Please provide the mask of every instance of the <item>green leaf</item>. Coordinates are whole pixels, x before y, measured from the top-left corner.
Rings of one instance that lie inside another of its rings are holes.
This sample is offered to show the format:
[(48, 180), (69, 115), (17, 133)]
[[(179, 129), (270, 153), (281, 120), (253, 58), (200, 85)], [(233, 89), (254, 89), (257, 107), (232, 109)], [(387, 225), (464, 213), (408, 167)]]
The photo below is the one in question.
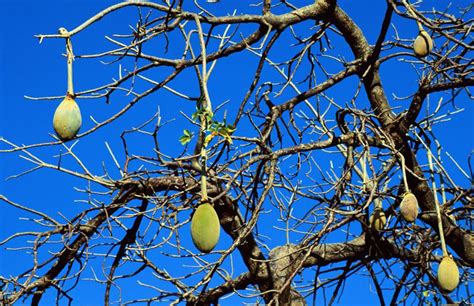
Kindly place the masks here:
[(195, 120), (201, 120), (204, 115), (204, 120), (206, 121), (207, 125), (211, 125), (212, 123), (213, 115), (211, 111), (209, 111), (202, 107), (198, 107), (200, 108), (197, 108), (196, 112), (192, 114), (192, 119)]
[(229, 134), (233, 134), (236, 130), (236, 127), (230, 124), (226, 125), (225, 129), (226, 127), (226, 129)]
[(183, 145), (187, 144), (188, 143), (192, 140), (193, 136), (194, 136), (193, 133), (186, 129), (183, 131), (183, 135), (179, 138), (180, 143)]
[(226, 127), (221, 127), (220, 129), (219, 127), (218, 134), (225, 139), (228, 143), (232, 144), (232, 140), (230, 136), (232, 134), (230, 133), (229, 132)]
[(195, 111), (192, 115), (192, 119), (195, 120), (199, 119), (199, 118), (203, 112), (205, 110), (202, 108), (196, 108), (196, 113)]

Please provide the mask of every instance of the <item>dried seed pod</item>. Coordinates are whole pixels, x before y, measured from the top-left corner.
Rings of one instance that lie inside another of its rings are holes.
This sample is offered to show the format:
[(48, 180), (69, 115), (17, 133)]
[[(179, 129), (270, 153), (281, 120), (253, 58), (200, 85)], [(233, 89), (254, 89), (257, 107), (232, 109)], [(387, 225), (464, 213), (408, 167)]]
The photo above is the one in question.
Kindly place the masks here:
[(376, 231), (381, 231), (384, 229), (386, 222), (386, 217), (382, 209), (378, 208), (376, 208), (371, 215), (369, 219), (369, 222), (372, 229)]
[(204, 203), (199, 205), (194, 214), (192, 218), (191, 225), (191, 233), (192, 239), (197, 249), (198, 249), (202, 252), (207, 253), (213, 250), (217, 243), (219, 239), (220, 233), (220, 224), (218, 216), (216, 212), (212, 206), (208, 203)]
[(404, 196), (402, 201), (400, 205), (400, 212), (403, 218), (408, 222), (413, 222), (416, 220), (418, 213), (418, 203), (416, 198), (414, 194), (413, 194), (409, 192), (404, 195)]
[(57, 108), (54, 114), (53, 121), (53, 126), (56, 133), (59, 138), (63, 141), (67, 141), (73, 139), (77, 134), (81, 126), (82, 122), (81, 113), (79, 107), (73, 98), (68, 94), (60, 104)]
[(451, 292), (458, 286), (459, 282), (459, 271), (456, 263), (451, 256), (444, 256), (438, 268), (438, 282), (441, 289), (447, 292)]
[(420, 31), (417, 37), (414, 42), (413, 47), (414, 52), (417, 57), (424, 57), (428, 55), (431, 51), (433, 47), (433, 42), (430, 36), (426, 31), (422, 30), (423, 31)]

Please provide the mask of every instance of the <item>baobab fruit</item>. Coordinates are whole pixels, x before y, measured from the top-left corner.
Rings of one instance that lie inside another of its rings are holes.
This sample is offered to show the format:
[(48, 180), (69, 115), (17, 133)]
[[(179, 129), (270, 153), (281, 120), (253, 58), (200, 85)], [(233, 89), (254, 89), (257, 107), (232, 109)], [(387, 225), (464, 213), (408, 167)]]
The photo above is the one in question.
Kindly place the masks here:
[(375, 208), (369, 219), (370, 227), (376, 231), (381, 231), (384, 229), (386, 222), (386, 217), (382, 209), (378, 208)]
[(64, 99), (57, 108), (54, 114), (53, 121), (53, 126), (56, 133), (59, 138), (63, 141), (67, 141), (73, 139), (77, 134), (81, 126), (82, 122), (81, 113), (79, 107), (73, 98), (68, 93)]
[(218, 216), (212, 205), (208, 203), (202, 203), (195, 211), (191, 221), (191, 234), (194, 245), (202, 252), (207, 253), (213, 250), (217, 243), (219, 239), (220, 231), (220, 224)]
[(428, 55), (431, 51), (433, 47), (433, 42), (430, 36), (426, 31), (422, 30), (423, 31), (420, 31), (417, 37), (414, 42), (413, 46), (414, 52), (417, 57), (424, 57)]
[(453, 260), (451, 256), (444, 256), (438, 268), (438, 282), (441, 289), (447, 292), (451, 292), (458, 286), (459, 282), (459, 271), (455, 261)]
[(400, 212), (405, 221), (409, 222), (413, 222), (416, 220), (418, 213), (418, 203), (416, 198), (414, 194), (413, 194), (409, 192), (404, 195), (404, 196), (400, 205)]

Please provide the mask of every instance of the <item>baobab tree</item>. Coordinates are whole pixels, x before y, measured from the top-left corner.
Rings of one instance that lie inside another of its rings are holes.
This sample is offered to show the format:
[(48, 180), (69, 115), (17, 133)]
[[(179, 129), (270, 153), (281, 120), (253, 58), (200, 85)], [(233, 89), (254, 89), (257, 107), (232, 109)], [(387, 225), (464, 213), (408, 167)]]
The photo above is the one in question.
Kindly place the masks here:
[[(474, 85), (472, 58), (472, 4), (399, 0), (388, 0), (353, 14), (355, 4), (332, 0), (306, 1), (256, 1), (245, 3), (165, 0), (153, 2), (127, 1), (99, 9), (93, 16), (82, 16), (81, 24), (57, 24), (58, 32), (48, 33), (36, 25), (36, 37), (51, 54), (64, 53), (66, 90), (46, 96), (25, 97), (54, 109), (54, 134), (50, 117), (41, 128), (50, 140), (23, 144), (24, 140), (1, 137), (0, 156), (22, 156), (18, 163), (30, 165), (27, 170), (8, 175), (20, 184), (26, 175), (47, 170), (80, 180), (73, 193), (78, 202), (74, 210), (61, 202), (55, 214), (46, 213), (5, 193), (0, 202), (21, 210), (28, 223), (13, 233), (0, 238), (3, 258), (19, 252), (30, 254), (21, 271), (0, 275), (3, 304), (50, 301), (73, 304), (76, 297), (85, 295), (83, 281), (99, 285), (105, 304), (144, 304), (159, 303), (199, 305), (243, 303), (281, 305), (334, 304), (363, 278), (374, 289), (358, 286), (359, 295), (369, 295), (369, 289), (379, 304), (471, 302), (474, 258), (472, 170), (468, 155), (456, 161), (439, 137), (439, 133), (466, 133), (459, 138), (470, 138), (471, 131), (448, 120), (463, 111), (472, 113), (470, 86)], [(75, 71), (93, 63), (115, 72), (111, 80), (96, 79), (93, 72), (86, 77), (99, 85), (87, 88), (80, 84), (85, 75)], [(96, 38), (99, 44), (82, 39), (112, 19), (118, 30)], [(121, 16), (126, 13), (134, 22), (131, 26)], [(59, 51), (50, 41), (65, 43)], [(40, 180), (36, 184), (55, 184)]]

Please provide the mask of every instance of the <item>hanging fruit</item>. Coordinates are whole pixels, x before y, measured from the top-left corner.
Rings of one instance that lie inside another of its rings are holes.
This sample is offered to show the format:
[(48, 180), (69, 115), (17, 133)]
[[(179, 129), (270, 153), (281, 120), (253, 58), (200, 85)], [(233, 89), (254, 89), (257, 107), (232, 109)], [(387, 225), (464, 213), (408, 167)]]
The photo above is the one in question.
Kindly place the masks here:
[(425, 31), (421, 22), (417, 20), (417, 15), (413, 10), (411, 6), (407, 3), (405, 3), (405, 5), (409, 14), (416, 20), (419, 32), (413, 44), (413, 48), (414, 52), (417, 57), (424, 57), (426, 56), (432, 51), (433, 47), (433, 43), (432, 39), (429, 34)]
[(428, 55), (432, 50), (433, 46), (433, 42), (430, 36), (425, 30), (421, 30), (418, 35), (414, 42), (413, 47), (414, 52), (417, 57), (424, 57)]
[(381, 231), (384, 229), (386, 222), (386, 217), (384, 211), (380, 208), (375, 208), (369, 219), (369, 222), (372, 229), (376, 231)]
[(82, 123), (82, 119), (81, 114), (79, 107), (73, 98), (68, 93), (64, 99), (57, 108), (54, 114), (53, 121), (53, 126), (56, 133), (59, 138), (63, 141), (67, 141), (73, 139), (77, 134), (80, 128)]
[(414, 194), (410, 192), (407, 192), (404, 196), (400, 205), (400, 212), (405, 221), (409, 222), (413, 222), (416, 220), (418, 213), (418, 202)]
[(447, 292), (451, 292), (458, 286), (459, 282), (459, 271), (456, 263), (451, 256), (444, 256), (438, 268), (438, 282), (441, 289)]
[(433, 163), (433, 156), (432, 152), (429, 147), (426, 147), (427, 151), (428, 162), (431, 174), (431, 179), (436, 211), (441, 248), (442, 248), (443, 258), (440, 264), (439, 263), (437, 274), (439, 287), (444, 291), (448, 293), (452, 291), (458, 286), (460, 279), (459, 270), (456, 263), (453, 259), (449, 254), (447, 249), (444, 235), (443, 222), (441, 214), (440, 205), (438, 201), (438, 195), (436, 183), (434, 176), (435, 170)]
[(75, 96), (73, 86), (73, 77), (72, 64), (74, 57), (72, 49), (72, 45), (69, 33), (65, 28), (60, 28), (58, 32), (66, 38), (67, 66), (67, 91), (66, 96), (57, 108), (53, 117), (53, 127), (58, 137), (63, 141), (69, 141), (75, 137), (79, 131), (82, 123), (82, 116), (78, 105), (74, 99)]
[(212, 205), (206, 202), (199, 205), (194, 214), (191, 221), (191, 234), (194, 245), (195, 244), (196, 248), (205, 253), (212, 251), (218, 242), (220, 234), (220, 224), (218, 216), (215, 210)]

